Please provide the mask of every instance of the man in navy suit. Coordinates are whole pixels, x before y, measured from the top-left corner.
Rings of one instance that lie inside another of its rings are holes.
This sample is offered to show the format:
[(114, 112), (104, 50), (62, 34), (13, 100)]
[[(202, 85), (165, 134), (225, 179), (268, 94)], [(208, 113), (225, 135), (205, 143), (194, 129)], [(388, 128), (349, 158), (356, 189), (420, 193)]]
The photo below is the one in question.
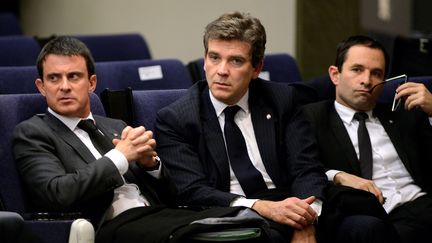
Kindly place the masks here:
[(46, 113), (37, 115), (17, 125), (13, 135), (13, 150), (18, 169), (34, 206), (41, 211), (80, 212), (86, 218), (90, 219), (97, 230), (96, 242), (175, 242), (181, 235), (175, 233), (177, 229), (183, 229), (195, 220), (210, 217), (234, 216), (236, 212), (231, 208), (222, 208), (201, 211), (166, 207), (175, 203), (173, 187), (163, 164), (159, 160), (155, 151), (156, 143), (151, 132), (142, 127), (131, 128), (122, 121), (92, 114), (90, 107), (90, 95), (96, 88), (96, 78), (93, 59), (87, 47), (76, 38), (61, 36), (52, 40), (45, 45), (38, 58), (37, 64), (40, 77), (35, 82), (39, 91), (46, 99), (48, 106)]
[[(262, 67), (266, 40), (265, 31), (259, 20), (249, 15), (236, 12), (223, 15), (206, 26), (204, 37), (205, 54), (204, 65), (207, 80), (199, 82), (190, 88), (185, 96), (159, 111), (157, 121), (158, 153), (166, 164), (178, 189), (178, 195), (181, 203), (189, 205), (228, 206), (244, 206), (254, 209), (274, 226), (276, 236), (279, 232), (283, 236), (282, 242), (293, 241), (315, 242), (315, 222), (321, 210), (327, 178), (318, 160), (315, 141), (305, 120), (292, 121), (293, 116), (303, 97), (297, 90), (286, 84), (264, 81), (258, 77)], [(240, 147), (230, 142), (232, 135), (228, 133), (231, 122), (227, 117), (233, 106), (238, 110), (233, 120), (242, 133), (236, 137), (243, 137), (247, 150), (247, 161), (233, 156), (233, 147), (240, 151)], [(239, 161), (243, 164), (252, 163), (248, 168), (244, 167), (238, 172)], [(246, 183), (244, 177), (254, 177), (253, 183)], [(251, 173), (244, 175), (246, 170)]]
[[(382, 89), (382, 85), (374, 86), (384, 81), (388, 68), (388, 58), (384, 47), (376, 41), (366, 36), (353, 36), (338, 44), (335, 65), (330, 66), (328, 70), (331, 79), (336, 88), (336, 100), (329, 100), (303, 106), (302, 111), (312, 126), (319, 144), (320, 158), (325, 167), (328, 180), (335, 184), (368, 192), (363, 196), (374, 195), (376, 204), (381, 205), (388, 215), (382, 219), (391, 222), (403, 242), (423, 242), (431, 236), (429, 232), (432, 227), (432, 178), (430, 174), (432, 167), (430, 150), (432, 146), (432, 129), (428, 116), (432, 115), (430, 93), (423, 84), (405, 83), (397, 89), (397, 99), (402, 99), (406, 102), (393, 112), (390, 104), (377, 104), (378, 97)], [(361, 137), (357, 132), (360, 122), (355, 119), (358, 112), (368, 114), (365, 122), (372, 150), (371, 155), (371, 165), (369, 169), (361, 169), (367, 160), (362, 158)], [(361, 209), (364, 205), (357, 203), (355, 210), (370, 211), (370, 208)]]

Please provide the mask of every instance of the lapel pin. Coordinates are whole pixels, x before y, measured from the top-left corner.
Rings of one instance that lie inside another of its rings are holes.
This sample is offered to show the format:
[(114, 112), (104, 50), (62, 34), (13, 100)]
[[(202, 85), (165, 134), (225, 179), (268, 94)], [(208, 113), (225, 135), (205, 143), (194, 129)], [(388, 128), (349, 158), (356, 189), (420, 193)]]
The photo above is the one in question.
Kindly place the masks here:
[(271, 119), (271, 115), (269, 114), (266, 115), (267, 120)]
[(118, 133), (113, 133), (114, 138), (115, 137), (118, 137)]
[(393, 120), (389, 120), (389, 123), (392, 124), (393, 124)]

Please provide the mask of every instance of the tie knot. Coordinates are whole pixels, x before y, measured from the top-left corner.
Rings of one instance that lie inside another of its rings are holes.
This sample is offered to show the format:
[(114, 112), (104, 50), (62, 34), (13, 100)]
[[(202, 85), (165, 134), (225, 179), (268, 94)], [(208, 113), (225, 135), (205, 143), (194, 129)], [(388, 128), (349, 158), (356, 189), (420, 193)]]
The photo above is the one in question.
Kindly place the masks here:
[(241, 108), (237, 105), (233, 105), (235, 106), (229, 106), (224, 109), (225, 119), (226, 120), (234, 120), (234, 117), (236, 114), (240, 109)]
[(85, 119), (80, 121), (77, 126), (81, 129), (87, 132), (88, 133), (94, 132), (98, 129), (97, 128), (94, 123), (93, 120), (89, 119)]
[(364, 112), (356, 112), (354, 115), (354, 119), (358, 120), (359, 121), (364, 121), (368, 118), (368, 114)]

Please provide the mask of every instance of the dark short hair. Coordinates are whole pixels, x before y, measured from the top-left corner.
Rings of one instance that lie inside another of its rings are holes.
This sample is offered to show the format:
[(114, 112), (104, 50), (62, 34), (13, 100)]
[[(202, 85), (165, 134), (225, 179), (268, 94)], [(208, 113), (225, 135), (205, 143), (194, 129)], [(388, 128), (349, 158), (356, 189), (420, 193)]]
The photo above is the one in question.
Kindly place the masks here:
[(37, 67), (39, 76), (43, 81), (43, 63), (48, 55), (52, 54), (56, 55), (71, 56), (82, 56), (85, 60), (89, 77), (95, 73), (95, 67), (93, 58), (90, 51), (85, 44), (76, 38), (68, 36), (60, 36), (51, 40), (45, 44), (38, 56), (37, 61)]
[(347, 53), (349, 49), (353, 46), (359, 46), (357, 45), (364, 46), (370, 48), (379, 50), (383, 52), (385, 59), (385, 76), (387, 75), (388, 71), (389, 61), (389, 57), (387, 52), (382, 44), (376, 40), (370, 37), (361, 35), (355, 35), (357, 36), (352, 36), (344, 40), (337, 45), (337, 47), (335, 65), (341, 73), (343, 64), (345, 62)]
[(207, 25), (205, 31), (203, 39), (206, 55), (208, 51), (208, 40), (226, 40), (228, 41), (233, 40), (245, 41), (251, 45), (252, 65), (255, 67), (263, 60), (264, 56), (266, 40), (266, 33), (264, 28), (259, 19), (253, 17), (248, 14), (238, 12), (228, 13), (222, 15), (218, 18)]

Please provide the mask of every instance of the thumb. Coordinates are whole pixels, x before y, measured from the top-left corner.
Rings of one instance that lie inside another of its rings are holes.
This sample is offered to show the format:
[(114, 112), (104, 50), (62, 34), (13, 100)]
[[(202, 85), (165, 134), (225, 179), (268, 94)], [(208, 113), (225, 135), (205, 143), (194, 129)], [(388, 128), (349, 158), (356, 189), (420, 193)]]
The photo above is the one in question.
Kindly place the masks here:
[(316, 200), (316, 197), (315, 196), (311, 196), (303, 200), (306, 202), (306, 203), (311, 204)]

